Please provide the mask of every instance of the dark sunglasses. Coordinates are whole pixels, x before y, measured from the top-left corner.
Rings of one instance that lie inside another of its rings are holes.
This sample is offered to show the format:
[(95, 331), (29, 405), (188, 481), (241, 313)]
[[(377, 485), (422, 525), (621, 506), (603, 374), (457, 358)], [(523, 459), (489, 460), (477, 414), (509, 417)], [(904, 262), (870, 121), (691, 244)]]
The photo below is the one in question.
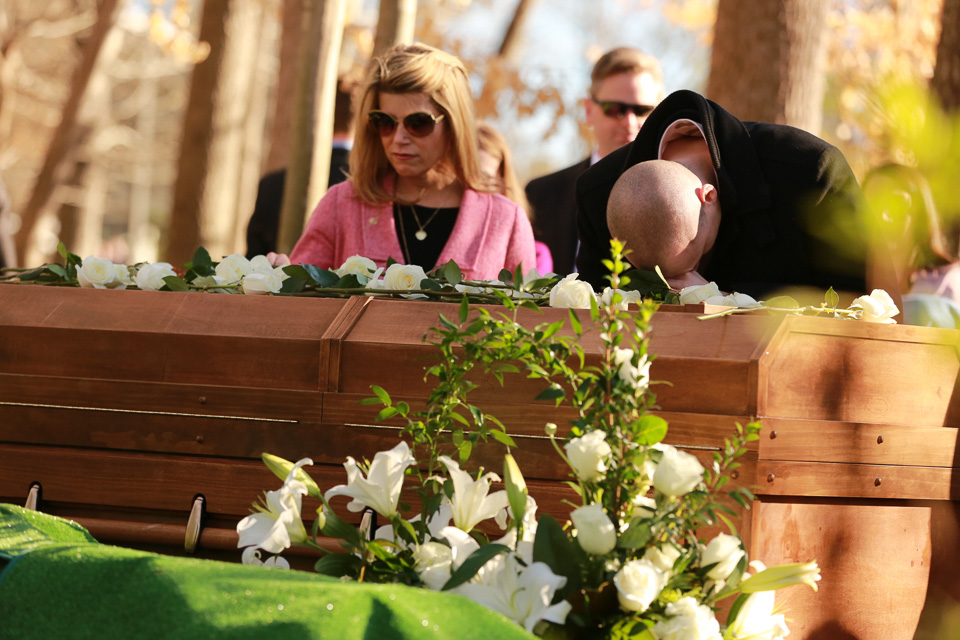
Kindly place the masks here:
[(601, 101), (591, 97), (592, 101), (599, 105), (604, 115), (612, 118), (621, 119), (625, 117), (628, 112), (632, 112), (637, 118), (646, 117), (654, 110), (654, 106), (648, 105), (639, 105), (631, 104), (615, 101)]
[[(419, 138), (429, 136), (434, 130), (437, 122), (444, 118), (444, 113), (437, 116), (424, 112), (417, 112), (405, 116), (402, 121), (404, 129), (412, 136)], [(398, 127), (399, 122), (392, 116), (382, 111), (373, 110), (368, 113), (368, 122), (371, 129), (377, 131), (381, 137), (388, 137), (394, 135)]]

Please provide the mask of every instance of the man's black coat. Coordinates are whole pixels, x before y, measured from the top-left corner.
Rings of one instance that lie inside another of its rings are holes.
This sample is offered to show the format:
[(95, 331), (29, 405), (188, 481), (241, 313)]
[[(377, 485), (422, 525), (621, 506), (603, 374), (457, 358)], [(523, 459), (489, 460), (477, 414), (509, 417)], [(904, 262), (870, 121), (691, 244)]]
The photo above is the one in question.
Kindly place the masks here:
[(535, 239), (546, 244), (550, 251), (553, 262), (553, 271), (561, 276), (574, 272), (578, 243), (576, 197), (576, 185), (578, 177), (591, 166), (589, 157), (576, 164), (551, 174), (534, 179), (527, 184), (525, 193), (534, 213), (533, 227)]
[(841, 151), (811, 134), (789, 126), (740, 121), (717, 104), (687, 90), (672, 93), (650, 115), (633, 142), (606, 156), (582, 175), (577, 184), (578, 222), (581, 244), (578, 261), (581, 278), (600, 288), (608, 285), (601, 260), (609, 257), (610, 234), (606, 222), (606, 206), (612, 187), (624, 170), (640, 162), (657, 158), (660, 140), (665, 129), (678, 119), (685, 118), (701, 123), (718, 177), (721, 222), (714, 248), (701, 265), (700, 274), (724, 291), (735, 291), (761, 297), (783, 286), (801, 285), (855, 292), (865, 291), (866, 245), (859, 221), (863, 193)]
[[(251, 258), (257, 255), (265, 255), (269, 252), (276, 251), (280, 217), (287, 169), (281, 169), (262, 177), (258, 184), (258, 189), (253, 213), (247, 226), (247, 248), (246, 257)], [(331, 150), (331, 160), (328, 187), (344, 181), (349, 167), (349, 150), (334, 146)]]

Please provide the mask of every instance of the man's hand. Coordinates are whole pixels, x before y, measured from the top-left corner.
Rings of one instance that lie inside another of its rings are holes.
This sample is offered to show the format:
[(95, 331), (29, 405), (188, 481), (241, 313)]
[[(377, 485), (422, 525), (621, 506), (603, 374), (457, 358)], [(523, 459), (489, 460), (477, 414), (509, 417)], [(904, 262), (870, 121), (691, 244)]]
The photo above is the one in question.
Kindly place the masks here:
[(278, 267), (287, 266), (291, 264), (291, 262), (287, 254), (271, 252), (269, 252), (266, 256), (268, 260), (274, 267)]
[(695, 285), (698, 286), (709, 284), (707, 280), (696, 271), (693, 270), (676, 276), (666, 277), (668, 284), (674, 289), (678, 291), (686, 287)]

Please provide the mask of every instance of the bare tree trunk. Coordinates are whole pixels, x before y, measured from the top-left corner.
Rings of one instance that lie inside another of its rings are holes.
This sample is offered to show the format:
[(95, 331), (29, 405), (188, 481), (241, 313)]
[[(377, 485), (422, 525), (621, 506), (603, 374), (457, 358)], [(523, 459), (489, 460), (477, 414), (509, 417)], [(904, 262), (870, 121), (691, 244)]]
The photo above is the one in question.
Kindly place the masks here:
[[(260, 37), (261, 44), (253, 75), (253, 88), (244, 131), (244, 155), (240, 170), (240, 183), (241, 187), (237, 211), (237, 219), (233, 232), (233, 246), (238, 247), (240, 252), (246, 252), (246, 229), (255, 204), (259, 179), (266, 155), (264, 145), (268, 143), (264, 138), (265, 125), (268, 121), (271, 98), (277, 93), (272, 88), (271, 76), (276, 74), (276, 57), (277, 44), (281, 36), (279, 21), (265, 19)], [(285, 97), (284, 102), (290, 101)]]
[(195, 66), (192, 74), (189, 99), (183, 128), (173, 206), (169, 224), (169, 235), (163, 254), (165, 260), (176, 265), (189, 261), (201, 242), (201, 205), (214, 132), (214, 103), (220, 76), (226, 41), (226, 24), (230, 11), (230, 0), (204, 0), (199, 39), (210, 44), (210, 52), (208, 58)]
[(307, 0), (304, 4), (304, 14), (302, 20), (304, 26), (298, 54), (298, 76), (294, 96), (294, 110), (293, 125), (291, 129), (290, 160), (286, 175), (277, 239), (278, 252), (289, 253), (299, 238), (303, 228), (304, 213), (307, 208), (307, 196), (310, 178), (314, 128), (313, 123), (319, 53), (323, 27), (323, 9), (321, 0)]
[(328, 188), (334, 120), (334, 115), (339, 63), (346, 12), (346, 0), (325, 0), (320, 53), (318, 64), (318, 93), (315, 112), (314, 139), (309, 185), (306, 203), (304, 225), (308, 219), (313, 207), (320, 201)]
[(299, 45), (303, 32), (304, 0), (284, 0), (282, 8), (282, 25), (276, 87), (268, 155), (264, 169), (265, 174), (288, 167), (290, 155), (291, 130), (293, 118), (294, 97), (297, 75)]
[(477, 117), (484, 118), (496, 112), (496, 94), (503, 89), (506, 83), (505, 67), (514, 63), (521, 51), (523, 26), (536, 0), (518, 0), (514, 15), (509, 25), (499, 48), (497, 55), (489, 59), (485, 80), (481, 95), (476, 102)]
[[(253, 209), (257, 185), (256, 181), (244, 183), (241, 179), (245, 162), (252, 154), (259, 165), (259, 143), (253, 150), (247, 147), (247, 124), (254, 117), (255, 95), (260, 89), (254, 81), (257, 72), (265, 5), (258, 2), (235, 2), (230, 8), (226, 23), (226, 37), (222, 62), (213, 104), (213, 135), (210, 141), (210, 161), (202, 190), (200, 213), (201, 243), (214, 259), (241, 251), (242, 247), (235, 243), (235, 230), (239, 226), (242, 210), (245, 214)], [(264, 121), (262, 115), (256, 124), (262, 132)]]
[(413, 42), (415, 29), (417, 6), (417, 0), (381, 0), (373, 55), (378, 56), (395, 44), (408, 44)]
[(821, 128), (824, 90), (825, 22), (828, 0), (757, 0), (750, 2), (735, 0), (719, 0), (710, 74), (706, 95), (741, 119), (793, 125), (816, 134)]
[(136, 128), (147, 142), (139, 151), (133, 168), (128, 220), (128, 241), (130, 253), (133, 262), (156, 262), (156, 247), (152, 237), (149, 218), (153, 200), (153, 168), (156, 156), (154, 152), (157, 123), (158, 82), (156, 77), (149, 75), (141, 80), (146, 96), (142, 108), (137, 114)]
[(96, 22), (90, 35), (84, 44), (80, 62), (72, 79), (68, 98), (63, 108), (61, 121), (53, 135), (45, 160), (36, 181), (31, 197), (21, 213), (21, 227), (15, 238), (15, 248), (18, 256), (25, 257), (38, 219), (54, 190), (58, 170), (69, 149), (81, 104), (102, 46), (115, 21), (119, 0), (102, 0)]
[(516, 59), (522, 43), (522, 38), (521, 36), (525, 22), (536, 1), (537, 0), (518, 0), (514, 15), (509, 26), (499, 49), (498, 56), (505, 61), (512, 61)]
[(930, 86), (946, 111), (957, 111), (960, 107), (960, 0), (944, 0), (941, 19), (942, 29), (937, 50), (936, 66)]

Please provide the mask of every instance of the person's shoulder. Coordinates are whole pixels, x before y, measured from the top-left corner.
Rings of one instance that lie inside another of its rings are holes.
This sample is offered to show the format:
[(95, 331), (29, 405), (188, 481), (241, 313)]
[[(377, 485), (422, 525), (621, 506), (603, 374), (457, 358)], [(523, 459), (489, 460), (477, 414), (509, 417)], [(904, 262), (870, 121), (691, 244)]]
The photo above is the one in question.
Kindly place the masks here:
[(497, 213), (505, 213), (526, 215), (519, 204), (500, 193), (483, 191), (478, 191), (468, 188), (465, 192), (465, 206), (474, 206), (478, 204), (481, 206), (486, 207)]
[(826, 153), (831, 153), (839, 151), (835, 146), (813, 134), (802, 129), (787, 125), (757, 122), (743, 122), (758, 153), (758, 154), (780, 156), (784, 156), (782, 160), (790, 160), (790, 156), (818, 157)]
[(551, 173), (530, 180), (527, 185), (527, 189), (537, 189), (552, 188), (556, 185), (571, 182), (575, 182), (578, 177), (590, 167), (590, 159), (588, 157), (572, 165)]

